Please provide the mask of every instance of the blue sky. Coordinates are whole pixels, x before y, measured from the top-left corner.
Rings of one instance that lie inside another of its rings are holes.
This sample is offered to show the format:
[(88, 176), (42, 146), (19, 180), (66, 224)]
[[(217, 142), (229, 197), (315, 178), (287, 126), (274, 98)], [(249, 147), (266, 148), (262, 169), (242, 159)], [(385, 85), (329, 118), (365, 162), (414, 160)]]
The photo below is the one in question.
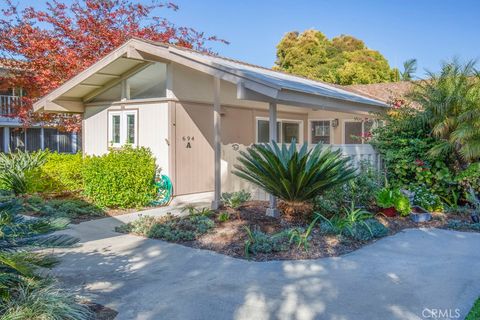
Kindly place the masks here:
[[(178, 25), (189, 26), (212, 35), (216, 35), (229, 41), (230, 45), (212, 44), (213, 50), (222, 55), (269, 67), (273, 66), (275, 59), (275, 46), (287, 31), (301, 31), (312, 28), (322, 31), (330, 38), (342, 34), (349, 34), (365, 41), (368, 47), (378, 50), (386, 56), (392, 66), (401, 66), (404, 60), (417, 57), (419, 66), (417, 76), (423, 76), (423, 69), (438, 70), (441, 61), (457, 56), (463, 60), (480, 58), (479, 18), (480, 0), (315, 0), (297, 0), (293, 1), (281, 0), (244, 0), (240, 1), (218, 0), (172, 0), (181, 7), (179, 11), (162, 10), (157, 13), (168, 18)], [(37, 6), (46, 1), (36, 0)]]
[(178, 0), (174, 2), (181, 7), (178, 12), (168, 14), (176, 23), (190, 26), (230, 41), (230, 45), (213, 45), (214, 49), (222, 55), (269, 67), (273, 66), (275, 59), (275, 46), (286, 32), (294, 30), (301, 31), (312, 28), (322, 31), (330, 38), (342, 34), (349, 34), (364, 40), (368, 47), (382, 52), (393, 66), (401, 66), (404, 60), (417, 57), (419, 66), (417, 76), (422, 76), (424, 69), (438, 70), (440, 62), (456, 56), (463, 60), (480, 58), (480, 20), (477, 15), (480, 11), (480, 1), (468, 0), (321, 0), (298, 0), (294, 1), (278, 0), (248, 0), (238, 1), (204, 0)]

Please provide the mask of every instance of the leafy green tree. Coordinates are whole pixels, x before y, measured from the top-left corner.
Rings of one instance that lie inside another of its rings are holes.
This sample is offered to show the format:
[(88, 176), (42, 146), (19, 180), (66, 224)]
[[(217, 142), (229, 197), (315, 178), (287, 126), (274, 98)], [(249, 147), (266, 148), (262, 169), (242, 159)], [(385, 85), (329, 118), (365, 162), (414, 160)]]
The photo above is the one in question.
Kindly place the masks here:
[(400, 80), (398, 69), (392, 69), (385, 58), (380, 52), (367, 48), (362, 40), (346, 35), (342, 35), (329, 40), (322, 32), (315, 30), (307, 30), (302, 33), (290, 32), (285, 35), (277, 46), (277, 58), (274, 69), (280, 70), (318, 80), (345, 85), (354, 84), (363, 84), (396, 81)]
[(415, 59), (411, 59), (407, 60), (403, 63), (404, 71), (400, 73), (401, 79), (401, 80), (406, 81), (411, 81), (413, 78), (413, 76), (417, 69), (417, 60)]

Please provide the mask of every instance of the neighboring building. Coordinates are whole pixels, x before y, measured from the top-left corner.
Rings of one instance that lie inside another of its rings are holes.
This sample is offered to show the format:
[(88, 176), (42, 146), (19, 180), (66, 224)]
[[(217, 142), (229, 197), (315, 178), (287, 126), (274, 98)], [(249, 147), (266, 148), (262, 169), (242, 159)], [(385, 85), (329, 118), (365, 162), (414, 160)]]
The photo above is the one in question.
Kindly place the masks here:
[(232, 152), (256, 142), (268, 142), (271, 135), (281, 142), (290, 142), (292, 138), (300, 142), (331, 144), (351, 155), (358, 155), (360, 159), (367, 153), (372, 154), (374, 149), (351, 136), (362, 136), (372, 125), (370, 112), (380, 112), (389, 107), (384, 102), (328, 84), (306, 79), (237, 61), (165, 44), (132, 39), (34, 104), (35, 111), (62, 112), (74, 112), (83, 114), (82, 137), (83, 153), (99, 155), (107, 152), (109, 147), (118, 147), (126, 143), (149, 147), (157, 158), (157, 163), (172, 180), (176, 195), (215, 191), (215, 200), (219, 197), (221, 183), (225, 189), (240, 188), (242, 183), (231, 182), (232, 176), (230, 172), (236, 157)]
[(22, 123), (16, 118), (9, 117), (13, 112), (14, 106), (18, 104), (22, 95), (22, 89), (10, 88), (5, 80), (8, 75), (8, 69), (0, 65), (0, 152), (8, 152), (17, 150), (17, 149), (30, 151), (34, 151), (47, 148), (54, 151), (70, 153), (74, 153), (78, 151), (77, 142), (77, 134), (73, 133), (64, 133), (52, 128), (44, 128), (40, 126), (34, 126), (27, 128), (23, 128)]

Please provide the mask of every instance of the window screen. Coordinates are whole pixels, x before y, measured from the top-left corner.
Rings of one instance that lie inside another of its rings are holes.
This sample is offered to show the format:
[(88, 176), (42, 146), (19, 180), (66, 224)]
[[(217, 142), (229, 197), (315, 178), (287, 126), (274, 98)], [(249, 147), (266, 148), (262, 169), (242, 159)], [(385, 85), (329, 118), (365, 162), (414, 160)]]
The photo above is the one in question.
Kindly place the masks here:
[[(266, 143), (270, 142), (269, 135), (269, 121), (267, 120), (258, 120), (257, 123), (257, 142), (260, 143)], [(277, 122), (277, 141), (281, 143), (280, 138), (281, 126), (280, 122)]]
[(44, 130), (44, 146), (45, 148), (50, 150), (51, 151), (58, 151), (57, 135), (57, 131), (56, 129), (46, 128)]
[(282, 122), (282, 142), (287, 143), (291, 143), (293, 139), (294, 140), (295, 140), (297, 144), (300, 140), (299, 138), (300, 136), (300, 127), (299, 123), (287, 122)]
[(345, 144), (360, 144), (362, 143), (360, 138), (362, 135), (362, 122), (345, 122)]
[(26, 140), (26, 147), (27, 151), (36, 151), (41, 149), (41, 129), (39, 128), (28, 128), (26, 132), (27, 139)]
[(58, 132), (58, 152), (65, 153), (71, 153), (72, 151), (72, 133)]
[(329, 144), (331, 143), (330, 134), (330, 121), (312, 121), (311, 124), (311, 143), (314, 144), (322, 143), (323, 144)]
[(10, 131), (10, 150), (13, 151), (20, 150), (25, 151), (25, 133), (24, 129), (16, 128), (12, 128)]

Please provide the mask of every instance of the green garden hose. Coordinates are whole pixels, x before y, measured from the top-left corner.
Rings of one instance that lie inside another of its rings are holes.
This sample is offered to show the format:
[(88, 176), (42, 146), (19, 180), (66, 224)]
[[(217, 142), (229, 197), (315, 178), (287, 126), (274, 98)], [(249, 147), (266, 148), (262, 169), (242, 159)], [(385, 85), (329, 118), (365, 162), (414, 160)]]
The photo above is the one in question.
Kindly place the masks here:
[(168, 176), (162, 174), (159, 179), (156, 179), (155, 186), (156, 184), (157, 191), (157, 195), (156, 200), (152, 201), (152, 205), (155, 206), (165, 206), (169, 204), (172, 199), (173, 191), (173, 186), (171, 181)]

